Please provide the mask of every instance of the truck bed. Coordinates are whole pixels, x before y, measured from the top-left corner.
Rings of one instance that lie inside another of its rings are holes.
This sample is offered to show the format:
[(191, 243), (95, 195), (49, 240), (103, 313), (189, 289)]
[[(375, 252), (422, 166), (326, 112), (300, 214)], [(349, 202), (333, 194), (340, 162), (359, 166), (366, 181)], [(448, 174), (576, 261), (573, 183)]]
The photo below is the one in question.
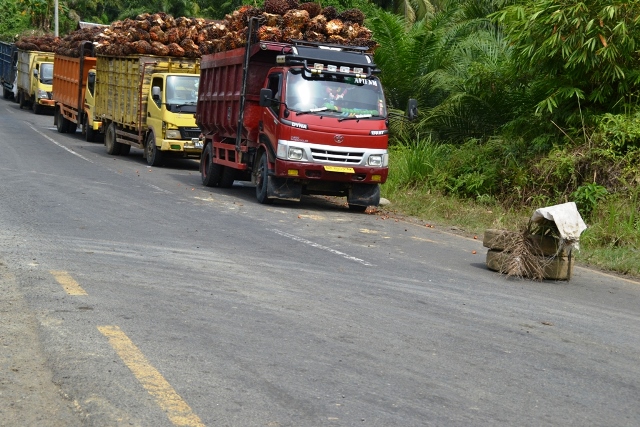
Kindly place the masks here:
[[(204, 56), (202, 59), (200, 83), (196, 121), (205, 135), (215, 134), (223, 138), (235, 138), (237, 134), (238, 122), (240, 111), (242, 83), (244, 69), (243, 64), (246, 48), (239, 48)], [(269, 70), (275, 65), (275, 56), (281, 53), (281, 47), (277, 50), (264, 50), (257, 44), (251, 47), (247, 81), (246, 98), (244, 108), (244, 117), (242, 134), (244, 139), (257, 140), (258, 129), (259, 93)]]
[(135, 130), (146, 126), (147, 106), (147, 98), (140, 94), (150, 92), (151, 78), (152, 73), (170, 73), (174, 72), (199, 73), (199, 60), (193, 59), (170, 57), (162, 57), (149, 55), (143, 56), (111, 57), (98, 55), (96, 65), (96, 115), (104, 120), (112, 121), (126, 129)]
[[(56, 102), (63, 104), (67, 107), (72, 108), (78, 112), (83, 110), (85, 91), (87, 81), (88, 71), (96, 66), (96, 58), (92, 57), (76, 58), (63, 56), (56, 54), (54, 61), (53, 98)], [(82, 81), (80, 81), (80, 73), (82, 67)]]

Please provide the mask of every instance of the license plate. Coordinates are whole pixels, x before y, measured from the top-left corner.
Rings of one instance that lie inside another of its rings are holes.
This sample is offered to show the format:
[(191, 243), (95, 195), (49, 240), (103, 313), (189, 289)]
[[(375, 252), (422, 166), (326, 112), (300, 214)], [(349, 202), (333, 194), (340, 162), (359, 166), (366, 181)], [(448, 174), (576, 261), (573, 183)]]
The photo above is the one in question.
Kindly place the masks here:
[(203, 142), (198, 138), (192, 138), (192, 142), (195, 148), (199, 148), (199, 149), (203, 148)]
[(326, 171), (332, 172), (351, 173), (355, 173), (354, 169), (350, 167), (332, 166), (323, 166)]

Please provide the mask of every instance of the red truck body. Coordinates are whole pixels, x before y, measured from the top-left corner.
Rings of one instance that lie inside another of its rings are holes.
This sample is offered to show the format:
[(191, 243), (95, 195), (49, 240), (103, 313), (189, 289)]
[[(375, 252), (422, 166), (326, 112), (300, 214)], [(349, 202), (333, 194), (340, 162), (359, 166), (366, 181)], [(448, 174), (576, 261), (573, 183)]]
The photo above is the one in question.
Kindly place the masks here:
[(386, 106), (380, 82), (373, 74), (377, 71), (371, 57), (363, 49), (331, 46), (269, 42), (258, 42), (247, 47), (204, 56), (202, 61), (196, 120), (204, 135), (205, 143), (200, 168), (204, 185), (230, 187), (234, 179), (250, 179), (256, 183), (256, 196), (261, 203), (267, 203), (276, 198), (298, 200), (302, 194), (317, 194), (346, 196), (351, 209), (363, 211), (367, 206), (379, 204), (379, 184), (385, 183), (388, 172), (388, 138)]

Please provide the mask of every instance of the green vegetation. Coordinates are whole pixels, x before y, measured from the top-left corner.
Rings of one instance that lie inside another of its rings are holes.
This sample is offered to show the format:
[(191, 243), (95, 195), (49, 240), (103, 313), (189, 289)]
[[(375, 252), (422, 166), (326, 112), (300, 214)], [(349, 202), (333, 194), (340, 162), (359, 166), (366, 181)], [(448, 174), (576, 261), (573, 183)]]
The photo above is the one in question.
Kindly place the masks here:
[[(394, 14), (382, 13), (370, 21), (381, 47), (376, 53), (391, 106), (401, 111), (410, 96), (419, 99), (420, 121), (414, 124), (393, 120), (390, 177), (382, 193), (401, 211), (440, 223), (456, 225), (477, 235), (488, 227), (521, 228), (536, 208), (574, 200), (589, 228), (582, 236), (580, 260), (606, 269), (640, 276), (640, 207), (637, 200), (640, 189), (640, 111), (638, 104), (640, 82), (638, 57), (640, 2), (568, 1), (545, 0), (529, 1), (470, 1), (441, 3), (432, 16), (410, 24)], [(419, 49), (423, 56), (410, 54)]]
[[(322, 6), (332, 5), (341, 10), (357, 6), (369, 17), (366, 23), (381, 46), (375, 51), (390, 108), (402, 114), (410, 97), (419, 100), (420, 115), (414, 124), (395, 118), (391, 120), (391, 160), (389, 182), (383, 186), (383, 195), (393, 201), (395, 209), (433, 221), (456, 225), (478, 235), (486, 227), (518, 228), (536, 208), (574, 200), (590, 229), (583, 234), (581, 260), (606, 269), (640, 276), (640, 203), (640, 106), (640, 1), (594, 0), (329, 0), (321, 2)], [(247, 0), (185, 1), (60, 0), (61, 34), (71, 30), (78, 20), (107, 23), (143, 12), (165, 11), (176, 16), (198, 16), (221, 19)], [(50, 32), (53, 0), (0, 0), (0, 37), (7, 41), (29, 28)]]

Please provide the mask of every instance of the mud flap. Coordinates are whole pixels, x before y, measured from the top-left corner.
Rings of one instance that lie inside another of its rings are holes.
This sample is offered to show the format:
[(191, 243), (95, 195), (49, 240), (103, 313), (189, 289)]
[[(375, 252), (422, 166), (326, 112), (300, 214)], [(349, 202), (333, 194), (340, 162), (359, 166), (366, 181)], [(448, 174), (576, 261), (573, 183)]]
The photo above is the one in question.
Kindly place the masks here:
[(380, 201), (380, 188), (378, 184), (355, 184), (350, 188), (347, 199), (349, 205), (368, 206), (378, 206)]
[(297, 183), (292, 180), (284, 178), (279, 178), (272, 176), (267, 176), (267, 197), (271, 198), (275, 198), (288, 200), (299, 201), (301, 197), (302, 189), (302, 183)]

